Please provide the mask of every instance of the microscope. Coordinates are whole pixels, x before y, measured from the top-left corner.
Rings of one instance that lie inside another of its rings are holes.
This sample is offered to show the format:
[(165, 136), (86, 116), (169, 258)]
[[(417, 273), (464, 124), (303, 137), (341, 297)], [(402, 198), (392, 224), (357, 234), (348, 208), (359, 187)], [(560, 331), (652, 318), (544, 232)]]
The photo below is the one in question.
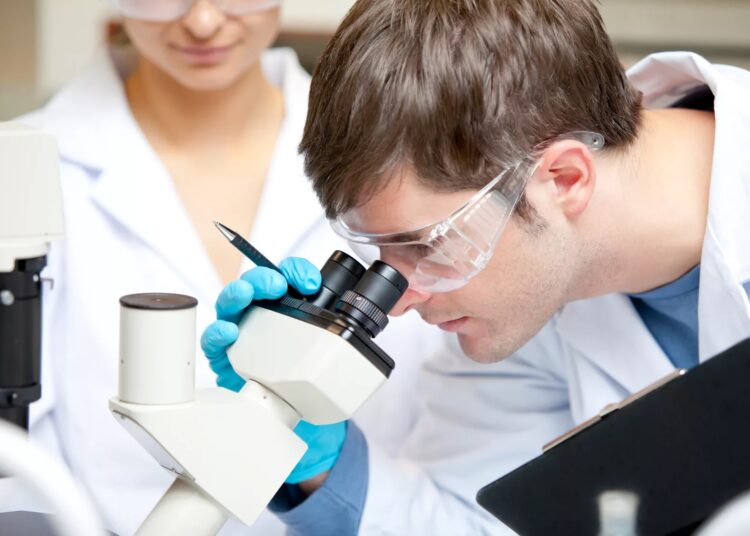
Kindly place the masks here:
[(0, 418), (24, 428), (28, 429), (28, 406), (41, 397), (40, 377), (41, 365), (41, 313), (42, 283), (40, 274), (45, 265), (50, 243), (63, 237), (62, 199), (56, 143), (53, 137), (19, 124), (0, 122)]
[(246, 310), (239, 324), (239, 338), (227, 351), (234, 370), (248, 382), (239, 393), (220, 388), (194, 391), (195, 345), (195, 298), (171, 294), (138, 294), (121, 297), (119, 384), (118, 396), (110, 400), (110, 408), (117, 419), (158, 463), (176, 476), (174, 482), (138, 530), (139, 536), (191, 534), (196, 536), (216, 534), (231, 515), (247, 525), (253, 524), (304, 454), (308, 446), (292, 431), (300, 420), (320, 425), (348, 420), (388, 377), (394, 366), (393, 360), (371, 340), (388, 325), (387, 314), (407, 289), (407, 280), (392, 267), (378, 260), (366, 270), (350, 256), (337, 250), (322, 267), (322, 287), (316, 295), (300, 299), (290, 292), (278, 300), (256, 301)]
[[(43, 281), (41, 275), (51, 243), (63, 238), (63, 213), (57, 144), (53, 137), (38, 130), (16, 123), (0, 123), (0, 531), (4, 534), (52, 534), (51, 527), (58, 534), (69, 536), (104, 534), (93, 506), (65, 468), (26, 436), (29, 423), (29, 405), (40, 398)], [(15, 502), (23, 488), (32, 492), (34, 503), (20, 506)], [(57, 515), (47, 516), (36, 511), (40, 507)], [(12, 500), (6, 512), (5, 495)]]

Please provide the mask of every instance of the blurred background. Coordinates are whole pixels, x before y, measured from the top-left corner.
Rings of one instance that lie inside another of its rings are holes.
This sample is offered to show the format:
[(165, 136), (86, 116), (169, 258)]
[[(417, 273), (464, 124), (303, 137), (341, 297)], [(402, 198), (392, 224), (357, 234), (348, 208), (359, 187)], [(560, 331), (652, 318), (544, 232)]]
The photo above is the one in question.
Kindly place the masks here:
[[(39, 106), (89, 61), (95, 53), (114, 33), (113, 14), (106, 0), (0, 0), (0, 120), (8, 119)], [(602, 0), (601, 7), (608, 29), (615, 41), (626, 66), (652, 51), (667, 50), (694, 50), (717, 62), (739, 65), (750, 69), (750, 0)], [(283, 31), (278, 44), (295, 48), (307, 68), (311, 70), (324, 45), (354, 0), (283, 0)]]

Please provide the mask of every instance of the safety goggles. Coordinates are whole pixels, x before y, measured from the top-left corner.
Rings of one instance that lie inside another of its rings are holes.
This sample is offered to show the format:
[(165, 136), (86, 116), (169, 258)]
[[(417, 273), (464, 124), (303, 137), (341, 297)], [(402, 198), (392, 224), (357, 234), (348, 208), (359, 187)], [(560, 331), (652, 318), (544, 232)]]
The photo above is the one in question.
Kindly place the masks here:
[[(186, 14), (198, 0), (112, 0), (116, 9), (125, 17), (147, 21), (160, 22), (172, 21), (180, 18)], [(241, 16), (276, 7), (281, 4), (281, 0), (209, 0), (214, 6), (230, 16)]]
[[(464, 286), (468, 281), (486, 267), (493, 254), (499, 239), (525, 188), (527, 182), (539, 166), (538, 147), (532, 156), (504, 170), (460, 207), (444, 220), (409, 231), (385, 234), (372, 234), (359, 232), (347, 226), (347, 213), (330, 222), (335, 233), (346, 239), (356, 254), (368, 265), (379, 258), (397, 268), (409, 281), (410, 288), (431, 293), (452, 291)], [(601, 149), (604, 145), (604, 136), (591, 132), (574, 132), (553, 140), (574, 139), (582, 142), (592, 150)]]

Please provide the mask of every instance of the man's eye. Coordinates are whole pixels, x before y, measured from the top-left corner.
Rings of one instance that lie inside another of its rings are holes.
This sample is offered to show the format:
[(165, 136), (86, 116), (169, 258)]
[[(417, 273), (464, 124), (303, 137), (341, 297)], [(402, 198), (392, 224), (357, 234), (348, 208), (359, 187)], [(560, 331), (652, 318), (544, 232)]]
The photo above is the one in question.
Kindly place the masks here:
[(424, 257), (430, 255), (432, 251), (432, 247), (422, 244), (415, 244), (410, 247), (409, 253), (412, 258), (419, 258)]

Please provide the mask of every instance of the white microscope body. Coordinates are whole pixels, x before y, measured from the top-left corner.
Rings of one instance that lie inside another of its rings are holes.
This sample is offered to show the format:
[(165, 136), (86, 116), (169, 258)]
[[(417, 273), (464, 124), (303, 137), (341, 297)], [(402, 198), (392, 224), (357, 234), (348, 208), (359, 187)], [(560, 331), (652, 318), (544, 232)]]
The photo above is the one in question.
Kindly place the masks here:
[(44, 256), (48, 253), (50, 242), (63, 239), (63, 216), (57, 145), (53, 136), (18, 123), (6, 122), (0, 124), (0, 272), (11, 272), (18, 260)]
[[(158, 462), (178, 478), (139, 529), (138, 535), (216, 534), (230, 514), (249, 526), (256, 520), (305, 453), (307, 445), (292, 431), (301, 418), (315, 424), (328, 424), (348, 419), (376, 391), (393, 368), (393, 362), (370, 340), (387, 322), (385, 314), (405, 290), (406, 283), (396, 271), (380, 262), (379, 272), (368, 270), (362, 278), (365, 292), (375, 295), (375, 304), (356, 292), (340, 288), (341, 276), (320, 292), (318, 305), (286, 296), (278, 301), (259, 302), (251, 306), (240, 323), (240, 338), (227, 352), (233, 367), (248, 382), (238, 394), (222, 388), (194, 391), (195, 299), (182, 295), (144, 294), (122, 297), (119, 396), (110, 400), (110, 409), (126, 428)], [(332, 264), (348, 278), (349, 290), (364, 272), (341, 270), (357, 262), (337, 251), (341, 263)], [(330, 271), (331, 259), (323, 270), (326, 286), (326, 270)], [(371, 322), (358, 308), (376, 319)], [(373, 293), (373, 282), (382, 287)], [(349, 310), (354, 316), (348, 316), (340, 311)]]
[[(63, 204), (57, 144), (53, 136), (18, 123), (0, 122), (0, 514), (0, 533), (35, 530), (38, 525), (10, 519), (20, 513), (34, 515), (23, 519), (31, 523), (44, 518), (57, 534), (68, 536), (104, 534), (94, 507), (64, 466), (24, 434), (29, 425), (29, 405), (41, 397), (41, 356), (43, 283), (41, 275), (51, 243), (63, 239)], [(49, 517), (38, 513), (40, 509), (57, 514)], [(33, 492), (27, 497), (24, 489)], [(54, 349), (50, 358), (55, 360)]]

